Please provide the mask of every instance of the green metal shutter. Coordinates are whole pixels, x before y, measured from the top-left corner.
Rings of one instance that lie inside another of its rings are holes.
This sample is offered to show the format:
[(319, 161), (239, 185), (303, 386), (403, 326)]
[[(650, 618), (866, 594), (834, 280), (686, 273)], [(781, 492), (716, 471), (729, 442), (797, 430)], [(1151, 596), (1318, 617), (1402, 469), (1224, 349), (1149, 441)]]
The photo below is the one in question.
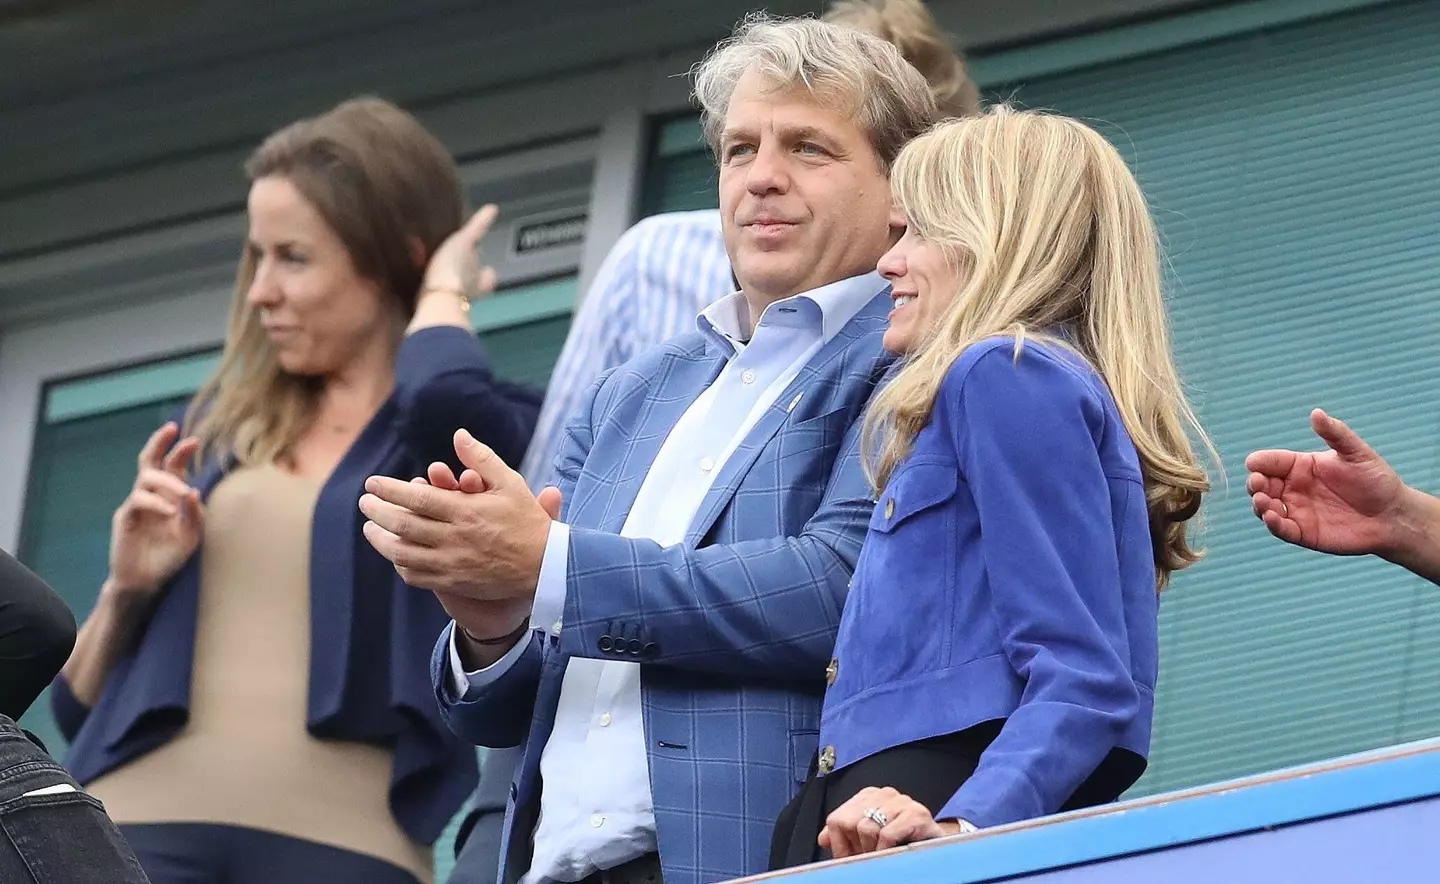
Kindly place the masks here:
[(1440, 590), (1377, 560), (1342, 560), (1292, 548), (1270, 537), (1249, 511), (1243, 459), (1260, 447), (1315, 448), (1306, 414), (1318, 405), (1349, 421), (1413, 483), (1434, 489), (1437, 447), (1433, 402), (1440, 391), (1440, 288), (1440, 57), (1440, 3), (1397, 4), (1025, 83), (1003, 92), (1025, 106), (1050, 108), (1091, 121), (1118, 145), (1135, 168), (1165, 235), (1179, 360), (1203, 420), (1221, 450), (1229, 483), (1207, 503), (1209, 559), (1177, 578), (1162, 600), (1162, 669), (1152, 768), (1136, 792), (1161, 791), (1440, 733)]
[[(991, 95), (1088, 119), (1116, 143), (1133, 165), (1154, 207), (1171, 266), (1170, 289), (1180, 363), (1204, 422), (1220, 448), (1229, 482), (1207, 501), (1206, 561), (1178, 577), (1162, 599), (1162, 671), (1152, 767), (1133, 793), (1153, 793), (1440, 733), (1440, 590), (1379, 561), (1331, 558), (1296, 549), (1270, 537), (1250, 513), (1242, 460), (1260, 447), (1315, 448), (1306, 417), (1312, 407), (1323, 406), (1362, 432), (1413, 484), (1436, 490), (1437, 424), (1433, 405), (1440, 383), (1440, 92), (1440, 3), (1394, 4), (1007, 86)], [(695, 178), (648, 182), (648, 193), (693, 196), (702, 184)], [(675, 158), (673, 122), (659, 171), (696, 172)]]

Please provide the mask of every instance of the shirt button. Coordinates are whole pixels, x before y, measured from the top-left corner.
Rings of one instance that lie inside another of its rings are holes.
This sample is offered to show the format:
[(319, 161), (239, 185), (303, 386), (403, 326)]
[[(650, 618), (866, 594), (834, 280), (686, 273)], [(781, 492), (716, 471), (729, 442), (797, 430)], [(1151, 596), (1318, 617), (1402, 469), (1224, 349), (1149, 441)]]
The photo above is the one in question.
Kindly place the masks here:
[(885, 517), (887, 520), (893, 517), (895, 506), (894, 498), (891, 498), (886, 501), (885, 510)]
[(601, 827), (605, 821), (604, 815), (597, 813), (590, 816), (590, 822), (593, 828), (597, 828)]
[(714, 467), (714, 460), (709, 457), (705, 457), (700, 460), (699, 465), (700, 469), (704, 472), (710, 472)]
[(611, 714), (607, 712), (601, 715), (599, 719), (599, 724), (603, 727), (608, 727), (613, 721)]
[(742, 383), (748, 385), (753, 383), (756, 379), (756, 375), (754, 371), (748, 369), (743, 372), (741, 377)]

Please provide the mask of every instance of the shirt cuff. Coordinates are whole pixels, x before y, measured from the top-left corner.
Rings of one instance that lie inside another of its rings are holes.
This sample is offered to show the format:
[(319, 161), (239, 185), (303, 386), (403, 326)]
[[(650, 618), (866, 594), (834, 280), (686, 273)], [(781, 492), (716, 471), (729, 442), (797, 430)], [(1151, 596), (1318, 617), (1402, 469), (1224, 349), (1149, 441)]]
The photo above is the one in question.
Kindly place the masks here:
[[(534, 629), (558, 635), (561, 628), (567, 587), (569, 526), (564, 523), (552, 520), (532, 608), (531, 624)], [(452, 620), (447, 636), (452, 694), (461, 701), (471, 699), (473, 694), (497, 680), (507, 672), (522, 655), (530, 640), (529, 631), (502, 657), (490, 666), (474, 671), (467, 671), (461, 661), (456, 643), (456, 624)]]
[(559, 636), (563, 623), (563, 614), (567, 595), (569, 536), (569, 525), (558, 521), (552, 521), (547, 541), (532, 607), (531, 624), (537, 630), (543, 631), (555, 636)]
[(467, 671), (464, 667), (458, 652), (455, 633), (457, 624), (453, 621), (447, 628), (447, 639), (450, 668), (451, 690), (454, 697), (461, 701), (473, 699), (475, 693), (497, 680), (507, 672), (523, 654), (531, 639), (530, 631), (526, 631), (510, 650), (502, 657), (490, 666), (474, 671)]

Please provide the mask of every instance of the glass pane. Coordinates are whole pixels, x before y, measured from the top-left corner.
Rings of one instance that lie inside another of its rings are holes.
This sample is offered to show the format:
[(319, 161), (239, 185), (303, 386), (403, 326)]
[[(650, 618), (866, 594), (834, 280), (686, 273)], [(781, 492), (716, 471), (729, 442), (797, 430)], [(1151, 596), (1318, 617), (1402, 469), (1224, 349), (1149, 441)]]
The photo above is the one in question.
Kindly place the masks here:
[[(126, 497), (135, 478), (137, 453), (148, 436), (189, 397), (181, 396), (42, 425), (37, 432), (18, 557), (60, 593), (82, 623), (93, 607), (100, 586), (108, 572), (108, 547), (112, 512)], [(58, 756), (66, 746), (51, 718), (48, 697), (41, 697), (20, 721), (39, 735)]]

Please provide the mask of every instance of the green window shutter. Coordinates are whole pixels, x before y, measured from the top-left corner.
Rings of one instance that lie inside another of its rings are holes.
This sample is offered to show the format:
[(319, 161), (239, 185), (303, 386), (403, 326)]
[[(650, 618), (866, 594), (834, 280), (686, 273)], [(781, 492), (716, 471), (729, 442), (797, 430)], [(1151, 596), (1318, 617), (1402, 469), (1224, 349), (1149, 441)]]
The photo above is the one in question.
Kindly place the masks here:
[(715, 162), (704, 140), (698, 117), (692, 115), (661, 122), (656, 126), (643, 182), (640, 215), (645, 216), (668, 212), (717, 208), (718, 204), (718, 174)]
[(473, 305), (471, 313), (472, 322), (498, 374), (508, 379), (529, 384), (544, 390), (568, 333), (574, 307), (578, 299), (578, 279), (574, 274), (560, 277), (511, 287)]
[(1440, 733), (1440, 590), (1379, 561), (1335, 559), (1290, 547), (1271, 537), (1250, 513), (1243, 461), (1249, 451), (1264, 447), (1316, 448), (1306, 416), (1317, 405), (1350, 422), (1414, 484), (1435, 489), (1437, 445), (1433, 401), (1440, 388), (1440, 288), (1440, 57), (1440, 3), (1397, 4), (1029, 82), (999, 91), (1024, 106), (1047, 108), (1088, 120), (1118, 145), (1137, 172), (1161, 226), (1171, 270), (1169, 285), (1180, 364), (1204, 423), (1221, 449), (1229, 481), (1207, 501), (1207, 560), (1178, 576), (1162, 600), (1161, 679), (1152, 768), (1135, 791), (1151, 793)]

